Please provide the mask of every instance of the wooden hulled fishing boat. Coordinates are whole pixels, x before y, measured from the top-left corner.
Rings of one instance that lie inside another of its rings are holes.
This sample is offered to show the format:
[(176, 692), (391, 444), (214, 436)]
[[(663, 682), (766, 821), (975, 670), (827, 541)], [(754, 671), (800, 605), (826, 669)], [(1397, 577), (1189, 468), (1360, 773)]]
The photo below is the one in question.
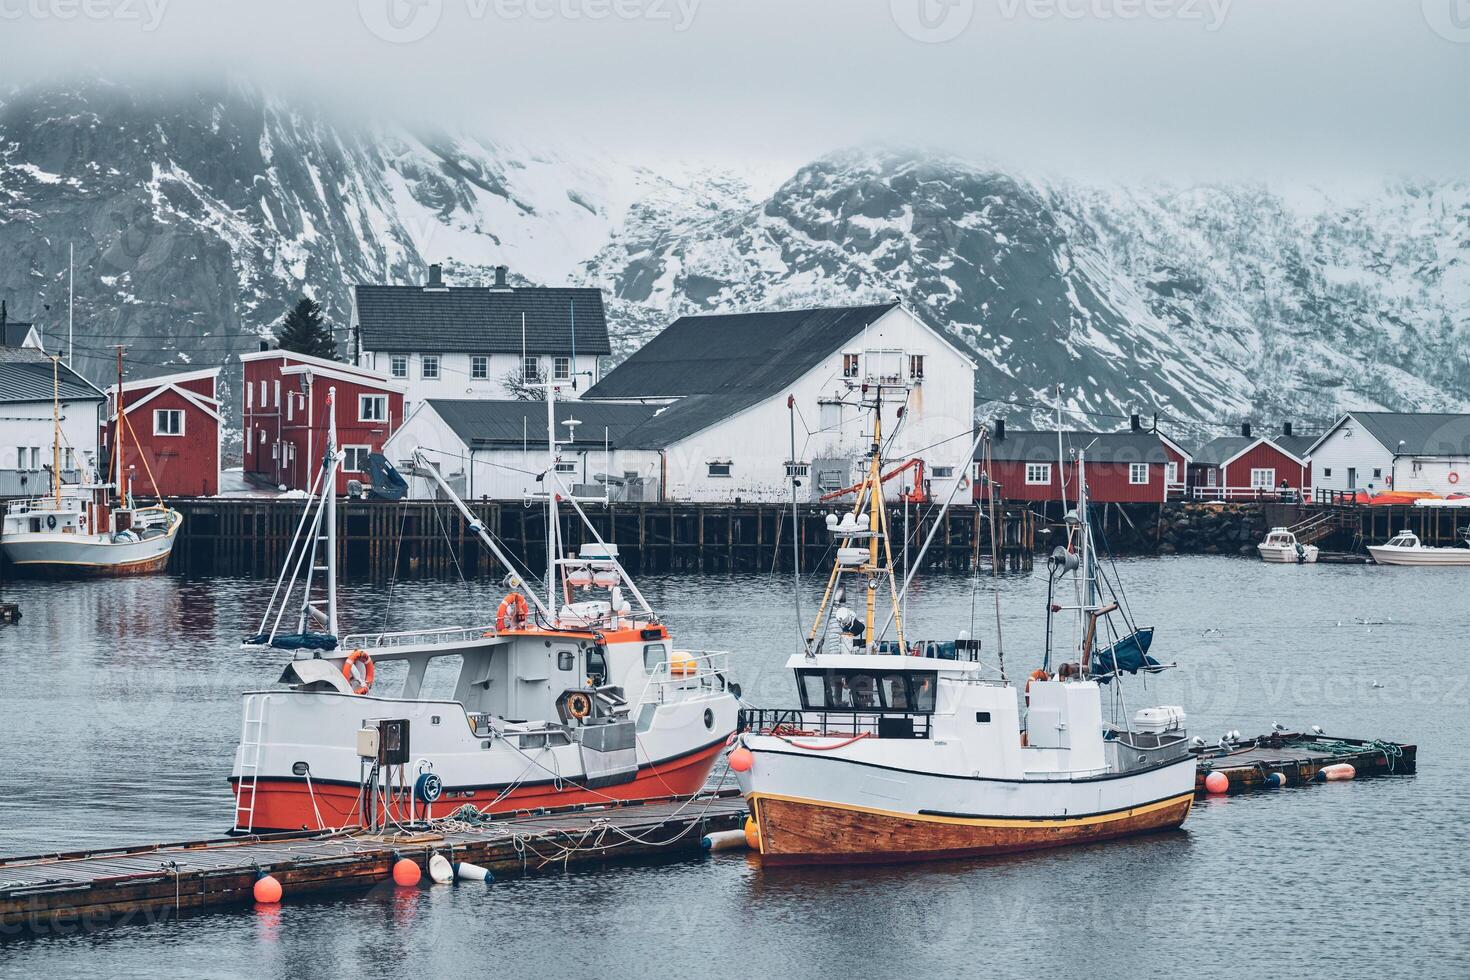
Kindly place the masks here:
[[(698, 792), (736, 725), (738, 688), (728, 681), (725, 653), (682, 651), (619, 561), (617, 546), (604, 542), (558, 474), (555, 417), (557, 381), (547, 390), (549, 451), (544, 476), (549, 558), (542, 591), (526, 585), (531, 572), (513, 560), (427, 460), (417, 453), (412, 472), (453, 505), (507, 572), (508, 593), (485, 624), (377, 634), (339, 634), (335, 582), (335, 474), (343, 455), (335, 439), (335, 397), (329, 400), (328, 448), (298, 529), (298, 544), (257, 633), (247, 645), (293, 651), (276, 688), (245, 693), (240, 741), (231, 778), (236, 797), (235, 830), (249, 832), (400, 824), (467, 806), (486, 813), (688, 795)], [(570, 506), (595, 538), (574, 554), (563, 554), (558, 507)], [(384, 664), (399, 668), (392, 691), (374, 676)], [(284, 613), (297, 594), (301, 602), (289, 620)], [(429, 693), (435, 678), (443, 693)]]
[[(885, 385), (869, 380), (860, 396), (873, 421), (868, 477), (851, 514), (829, 520), (838, 557), (804, 650), (789, 659), (801, 705), (794, 709), (742, 711), (741, 731), (729, 761), (751, 806), (762, 860), (774, 863), (896, 862), (1018, 852), (1166, 830), (1182, 825), (1192, 805), (1195, 774), (1181, 708), (1146, 708), (1129, 715), (1119, 687), (1112, 688), (1114, 723), (1105, 722), (1103, 691), (1123, 674), (1164, 668), (1147, 654), (1154, 631), (1131, 627), (1102, 644), (1120, 602), (1102, 600), (1087, 518), (1084, 453), (1078, 453), (1080, 500), (1069, 520), (1069, 542), (1049, 560), (1053, 588), (1069, 579), (1077, 595), (1073, 606), (1049, 603), (1046, 657), (1019, 691), (1002, 670), (984, 664), (979, 644), (964, 635), (949, 641), (915, 641), (907, 628), (894, 575), (882, 498), (880, 453)], [(1051, 616), (1068, 608), (1077, 613), (1076, 660), (1051, 667)], [(865, 613), (846, 607), (844, 579), (861, 582)], [(880, 594), (891, 608), (881, 626), (874, 615)]]

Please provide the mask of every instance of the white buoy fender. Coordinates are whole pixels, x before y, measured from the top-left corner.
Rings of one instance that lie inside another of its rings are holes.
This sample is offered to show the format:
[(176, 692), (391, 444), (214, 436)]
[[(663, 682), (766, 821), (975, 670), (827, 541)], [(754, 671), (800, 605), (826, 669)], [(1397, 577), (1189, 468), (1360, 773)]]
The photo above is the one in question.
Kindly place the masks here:
[(709, 851), (716, 851), (738, 849), (744, 849), (748, 847), (744, 830), (713, 831), (701, 839), (702, 848)]
[(428, 870), (431, 880), (438, 884), (448, 884), (454, 880), (454, 868), (450, 861), (440, 853), (436, 852), (431, 856), (428, 865)]
[(461, 880), (489, 882), (494, 880), (493, 875), (489, 869), (467, 862), (456, 862), (453, 867), (456, 877)]

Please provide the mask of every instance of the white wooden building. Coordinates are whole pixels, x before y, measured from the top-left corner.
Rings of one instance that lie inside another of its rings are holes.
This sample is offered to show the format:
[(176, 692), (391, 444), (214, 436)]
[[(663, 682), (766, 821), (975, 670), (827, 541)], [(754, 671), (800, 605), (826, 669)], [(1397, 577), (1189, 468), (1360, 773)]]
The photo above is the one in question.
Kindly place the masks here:
[(434, 265), (423, 286), (358, 285), (354, 288), (352, 316), (356, 363), (405, 386), (408, 412), (427, 399), (513, 399), (526, 391), (519, 386), (552, 378), (570, 382), (563, 397), (573, 398), (599, 380), (600, 359), (611, 352), (601, 292), (596, 289), (509, 286), (505, 267), (497, 268), (494, 286), (448, 286), (438, 265)]
[(1351, 412), (1344, 415), (1311, 446), (1309, 452), (1314, 490), (1421, 491), (1443, 494), (1470, 492), (1470, 414)]
[[(53, 360), (44, 351), (30, 346), (0, 346), (0, 496), (25, 497), (44, 493), (50, 487), (55, 426), (52, 415), (60, 414), (62, 477), (69, 482), (91, 478), (96, 463), (101, 412), (106, 396), (102, 391), (62, 363), (53, 377)], [(53, 408), (53, 391), (59, 387), (59, 410)]]
[[(924, 459), (929, 493), (940, 500), (969, 472), (967, 455), (973, 429), (975, 364), (956, 343), (894, 302), (871, 306), (682, 317), (585, 393), (584, 400), (642, 401), (659, 407), (657, 415), (625, 436), (624, 449), (657, 453), (664, 499), (686, 501), (779, 501), (790, 497), (789, 465), (801, 480), (803, 500), (855, 483), (868, 443), (869, 419), (859, 407), (862, 380), (881, 375), (912, 385), (906, 404), (896, 403), (884, 413), (886, 456), (896, 461), (916, 457)], [(893, 496), (907, 487), (896, 481), (887, 488)], [(794, 423), (795, 457), (790, 434)]]
[[(520, 499), (543, 492), (545, 483), (537, 477), (547, 468), (546, 403), (520, 400), (430, 399), (419, 403), (385, 445), (383, 453), (406, 474), (415, 449), (421, 449), (452, 485), (467, 498)], [(566, 443), (558, 448), (556, 470), (565, 484), (581, 497), (606, 497), (621, 501), (659, 500), (660, 455), (655, 451), (625, 449), (628, 436), (655, 415), (658, 406), (570, 401), (556, 404), (557, 439)], [(417, 494), (426, 490), (422, 485), (413, 488)]]

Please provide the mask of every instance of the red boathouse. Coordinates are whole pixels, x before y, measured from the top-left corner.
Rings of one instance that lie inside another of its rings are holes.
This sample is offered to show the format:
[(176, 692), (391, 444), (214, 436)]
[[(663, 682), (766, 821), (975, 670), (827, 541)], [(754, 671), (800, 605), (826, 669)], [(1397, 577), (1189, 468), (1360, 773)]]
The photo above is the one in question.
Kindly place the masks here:
[[(125, 420), (123, 436), (124, 465), (134, 494), (144, 498), (153, 492), (154, 482), (163, 497), (212, 496), (219, 492), (221, 415), (217, 393), (218, 367), (127, 381), (121, 386)], [(118, 393), (116, 384), (108, 388), (109, 406), (99, 442), (99, 459), (105, 469), (115, 450)]]

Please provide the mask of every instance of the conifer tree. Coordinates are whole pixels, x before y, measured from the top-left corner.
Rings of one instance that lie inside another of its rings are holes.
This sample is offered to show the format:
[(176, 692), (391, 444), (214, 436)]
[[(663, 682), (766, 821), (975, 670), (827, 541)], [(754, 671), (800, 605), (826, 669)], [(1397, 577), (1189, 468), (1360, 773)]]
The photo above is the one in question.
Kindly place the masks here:
[(276, 332), (277, 346), (282, 350), (333, 360), (339, 360), (338, 348), (330, 322), (325, 317), (318, 303), (308, 298), (302, 298), (283, 318)]

